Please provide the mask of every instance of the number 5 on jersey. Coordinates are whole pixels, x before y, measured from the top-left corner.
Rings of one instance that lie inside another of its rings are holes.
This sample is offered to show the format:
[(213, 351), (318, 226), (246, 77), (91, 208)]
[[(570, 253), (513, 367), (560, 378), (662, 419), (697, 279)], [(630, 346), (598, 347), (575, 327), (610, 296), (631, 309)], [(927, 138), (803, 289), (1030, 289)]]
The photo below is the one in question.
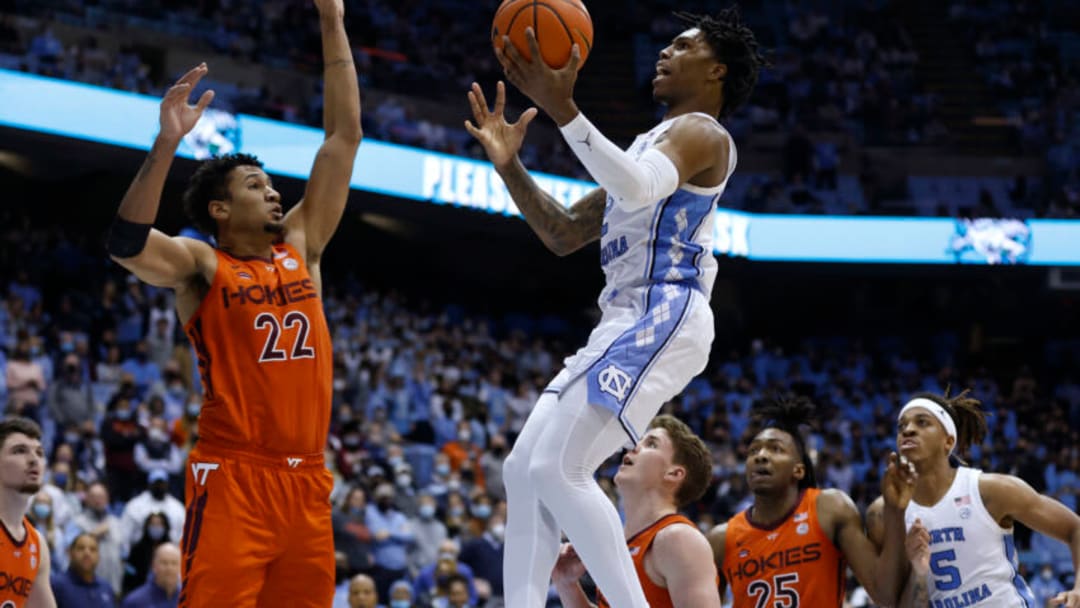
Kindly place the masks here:
[[(306, 344), (310, 326), (310, 322), (307, 316), (301, 312), (295, 311), (286, 312), (280, 323), (276, 315), (268, 312), (261, 313), (254, 319), (254, 328), (258, 330), (269, 329), (259, 361), (260, 363), (286, 360), (291, 359), (315, 358), (315, 350)], [(283, 328), (287, 330), (298, 327), (293, 342), (291, 352), (278, 348)]]

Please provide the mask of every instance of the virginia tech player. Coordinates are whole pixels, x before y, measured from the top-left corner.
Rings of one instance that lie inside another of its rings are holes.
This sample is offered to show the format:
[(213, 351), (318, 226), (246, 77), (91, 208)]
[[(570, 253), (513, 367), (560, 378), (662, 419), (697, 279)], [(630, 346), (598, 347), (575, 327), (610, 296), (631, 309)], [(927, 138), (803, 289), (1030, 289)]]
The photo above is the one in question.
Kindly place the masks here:
[(41, 429), (29, 419), (9, 417), (0, 421), (0, 520), (3, 524), (4, 533), (0, 538), (0, 608), (56, 608), (56, 602), (49, 583), (50, 569), (50, 557), (48, 546), (25, 516), (31, 497), (40, 490), (45, 469), (44, 452), (40, 441)]
[(187, 512), (182, 547), (183, 585), (179, 603), (183, 607), (279, 605), (325, 607), (333, 601), (335, 568), (329, 496), (334, 482), (322, 462), (331, 412), (332, 357), (331, 342), (321, 300), (320, 257), (343, 215), (361, 132), (357, 76), (344, 26), (343, 0), (314, 0), (320, 16), (325, 70), (324, 140), (318, 152), (302, 200), (285, 214), (279, 195), (256, 158), (241, 153), (206, 161), (195, 173), (184, 196), (187, 209), (197, 227), (217, 237), (217, 249), (199, 240), (168, 236), (152, 228), (170, 164), (182, 137), (193, 128), (214, 95), (207, 91), (194, 106), (187, 104), (192, 89), (208, 71), (204, 63), (187, 73), (166, 94), (161, 105), (159, 134), (142, 168), (123, 199), (107, 245), (112, 258), (149, 284), (175, 289), (178, 314), (196, 350), (205, 396), (199, 422), (200, 440), (191, 453), (186, 484)]
[(817, 489), (814, 469), (799, 429), (811, 421), (814, 405), (805, 398), (775, 400), (757, 407), (754, 416), (766, 426), (752, 440), (747, 453), (746, 476), (754, 498), (753, 505), (710, 532), (709, 537), (723, 582), (732, 587), (735, 608), (773, 606), (826, 608), (843, 606), (847, 564), (877, 603), (894, 606), (907, 575), (908, 561), (904, 552), (905, 533), (903, 515), (914, 488), (914, 469), (892, 454), (883, 484), (885, 541), (881, 555), (866, 536), (860, 515), (853, 501), (842, 491)]

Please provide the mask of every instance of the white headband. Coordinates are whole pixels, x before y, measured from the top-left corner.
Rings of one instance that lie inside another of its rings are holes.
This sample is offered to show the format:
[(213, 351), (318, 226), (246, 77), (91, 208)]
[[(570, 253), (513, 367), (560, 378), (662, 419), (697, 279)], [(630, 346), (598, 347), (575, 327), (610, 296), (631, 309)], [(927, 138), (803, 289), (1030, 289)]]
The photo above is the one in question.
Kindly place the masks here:
[(940, 421), (944, 427), (947, 435), (955, 439), (957, 438), (957, 432), (955, 423), (953, 419), (945, 409), (939, 404), (927, 398), (915, 398), (903, 406), (898, 416), (898, 420), (902, 418), (906, 412), (913, 408), (923, 408)]

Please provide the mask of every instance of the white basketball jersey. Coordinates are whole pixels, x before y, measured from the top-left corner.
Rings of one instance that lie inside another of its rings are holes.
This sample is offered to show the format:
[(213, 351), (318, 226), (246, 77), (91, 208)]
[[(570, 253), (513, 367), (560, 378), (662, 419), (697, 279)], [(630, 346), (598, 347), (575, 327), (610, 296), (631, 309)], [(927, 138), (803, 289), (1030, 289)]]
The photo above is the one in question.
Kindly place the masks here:
[[(736, 164), (736, 149), (732, 140), (727, 178), (718, 186), (707, 188), (683, 184), (671, 196), (632, 211), (622, 209), (612, 196), (608, 195), (601, 235), (601, 263), (606, 279), (606, 285), (599, 298), (601, 308), (629, 289), (660, 283), (684, 283), (699, 289), (707, 296), (711, 293), (717, 265), (713, 255), (714, 219), (717, 203)], [(648, 132), (638, 136), (627, 151), (636, 159), (655, 144), (658, 138), (670, 128), (676, 117), (662, 122)]]
[(1017, 608), (1035, 608), (1035, 601), (1032, 592), (1017, 570), (1017, 556), (1012, 529), (1003, 529), (986, 510), (979, 491), (980, 470), (960, 466), (948, 493), (934, 506), (924, 506), (911, 501), (905, 513), (905, 521), (908, 528), (919, 518), (930, 533), (930, 569), (928, 585), (931, 608)]

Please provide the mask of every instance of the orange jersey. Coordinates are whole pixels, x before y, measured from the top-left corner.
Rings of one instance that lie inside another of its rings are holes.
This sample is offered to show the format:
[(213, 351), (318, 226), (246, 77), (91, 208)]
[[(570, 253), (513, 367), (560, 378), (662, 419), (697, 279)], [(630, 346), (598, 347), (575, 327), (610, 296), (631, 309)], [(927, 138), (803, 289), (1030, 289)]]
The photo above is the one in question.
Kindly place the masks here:
[(840, 551), (820, 527), (817, 512), (818, 489), (811, 488), (802, 492), (795, 509), (778, 524), (770, 528), (759, 527), (750, 522), (745, 510), (728, 521), (722, 570), (733, 595), (735, 608), (754, 608), (760, 606), (805, 606), (817, 608), (840, 607), (844, 596), (846, 564)]
[[(672, 525), (688, 525), (696, 529), (694, 523), (687, 518), (679, 514), (672, 514), (663, 517), (632, 537), (627, 542), (636, 573), (649, 604), (650, 608), (674, 608), (668, 588), (659, 586), (650, 579), (646, 571), (645, 562), (646, 556), (651, 547), (656, 536), (661, 530)], [(602, 594), (598, 593), (598, 608), (610, 608)]]
[(41, 540), (38, 533), (30, 522), (24, 518), (22, 524), (26, 532), (24, 539), (20, 542), (15, 541), (5, 526), (1, 525), (6, 533), (0, 537), (0, 607), (20, 608), (25, 605), (33, 587), (40, 564), (40, 554)]
[(279, 453), (321, 453), (325, 446), (331, 412), (332, 374), (332, 345), (321, 299), (302, 258), (290, 244), (274, 245), (272, 258), (237, 258), (215, 249), (218, 265), (211, 287), (185, 329), (195, 348), (204, 391), (204, 399), (198, 423), (200, 439), (214, 444)]

